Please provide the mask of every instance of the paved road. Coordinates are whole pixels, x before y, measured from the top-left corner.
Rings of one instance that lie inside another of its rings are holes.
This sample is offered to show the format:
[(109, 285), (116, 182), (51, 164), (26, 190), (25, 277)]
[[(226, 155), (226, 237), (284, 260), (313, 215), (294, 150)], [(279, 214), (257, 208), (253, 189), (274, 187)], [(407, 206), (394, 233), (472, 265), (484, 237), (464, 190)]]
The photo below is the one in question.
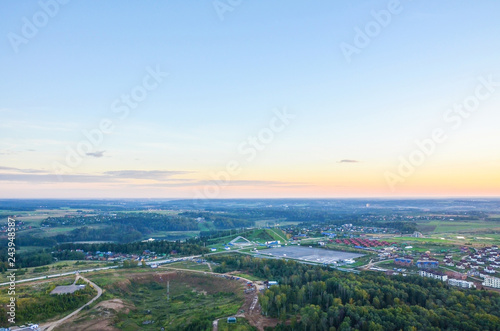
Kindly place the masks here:
[[(71, 275), (79, 274), (84, 273), (98, 271), (111, 269), (118, 268), (118, 266), (109, 266), (111, 267), (106, 267), (90, 269), (75, 271), (65, 273), (53, 274), (45, 276), (38, 277), (27, 279), (19, 280), (15, 282), (16, 284), (21, 283), (40, 280), (48, 279), (52, 278), (63, 277)], [(8, 282), (3, 282), (5, 283), (0, 283), (0, 286), (5, 286), (11, 284)]]
[(77, 314), (84, 308), (90, 305), (98, 299), (102, 294), (103, 293), (101, 288), (94, 283), (89, 280), (78, 274), (77, 275), (75, 281), (75, 283), (80, 279), (84, 280), (98, 292), (96, 296), (86, 304), (63, 318), (57, 321), (51, 322), (44, 324), (41, 325), (41, 330), (46, 331), (50, 331), (54, 329), (56, 327)]

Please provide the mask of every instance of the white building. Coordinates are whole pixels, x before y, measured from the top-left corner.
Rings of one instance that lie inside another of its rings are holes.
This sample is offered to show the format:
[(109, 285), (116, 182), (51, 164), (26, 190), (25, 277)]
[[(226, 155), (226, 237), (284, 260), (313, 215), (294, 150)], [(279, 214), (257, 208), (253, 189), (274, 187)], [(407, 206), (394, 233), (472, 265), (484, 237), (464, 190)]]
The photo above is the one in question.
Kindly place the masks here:
[(475, 288), (475, 286), (473, 282), (466, 281), (462, 280), (454, 279), (448, 279), (448, 284), (452, 286), (457, 286), (463, 288)]
[(420, 270), (419, 273), (419, 275), (423, 277), (427, 277), (439, 280), (444, 281), (448, 280), (448, 276), (439, 272), (432, 271), (428, 270)]
[(481, 284), (484, 286), (496, 288), (500, 288), (500, 278), (494, 277), (485, 277), (484, 280), (485, 281)]

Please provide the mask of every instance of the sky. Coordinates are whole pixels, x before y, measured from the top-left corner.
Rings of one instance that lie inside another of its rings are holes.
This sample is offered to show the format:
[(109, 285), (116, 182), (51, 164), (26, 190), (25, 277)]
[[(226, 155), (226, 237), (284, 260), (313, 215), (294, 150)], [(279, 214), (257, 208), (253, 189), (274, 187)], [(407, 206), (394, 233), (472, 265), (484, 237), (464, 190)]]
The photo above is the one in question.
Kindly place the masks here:
[(199, 2), (181, 1), (116, 1), (42, 0), (38, 1), (3, 1), (0, 13), (0, 198), (157, 198), (404, 197), (500, 196), (500, 40), (499, 1), (491, 1), (276, 1), (220, 0)]

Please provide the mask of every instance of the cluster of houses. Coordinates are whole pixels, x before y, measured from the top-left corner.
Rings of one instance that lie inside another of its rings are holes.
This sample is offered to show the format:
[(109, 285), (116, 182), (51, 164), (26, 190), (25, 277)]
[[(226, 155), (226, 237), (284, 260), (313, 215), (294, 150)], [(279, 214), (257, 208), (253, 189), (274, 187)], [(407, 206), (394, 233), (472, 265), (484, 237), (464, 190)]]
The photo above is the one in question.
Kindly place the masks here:
[[(474, 274), (481, 277), (491, 276), (498, 272), (500, 273), (500, 251), (497, 245), (476, 250), (476, 252), (470, 254), (463, 259), (456, 263), (456, 268), (462, 270), (469, 270)], [(444, 261), (446, 265), (454, 266), (453, 260), (446, 256)]]
[[(85, 253), (85, 260), (103, 261), (114, 262), (112, 261), (134, 260), (139, 261), (146, 260), (144, 261), (150, 260), (154, 260), (160, 258), (166, 257), (166, 254), (157, 254), (149, 250), (144, 250), (141, 255), (135, 254), (130, 254), (110, 252), (111, 251), (105, 252), (98, 251), (94, 252), (85, 252), (82, 250), (78, 249), (75, 251)], [(170, 255), (175, 255), (178, 253), (174, 250), (170, 252)]]
[(453, 256), (448, 254), (442, 262), (444, 266), (455, 267), (460, 270), (467, 270), (467, 273), (448, 271), (444, 273), (437, 270), (439, 266), (440, 262), (436, 259), (431, 258), (428, 254), (424, 254), (415, 262), (412, 256), (397, 257), (393, 260), (395, 264), (401, 266), (409, 267), (415, 264), (420, 269), (419, 276), (427, 277), (444, 281), (448, 281), (449, 285), (465, 288), (475, 288), (474, 283), (464, 280), (468, 277), (480, 277), (484, 280), (482, 285), (487, 287), (500, 288), (500, 278), (493, 277), (496, 273), (500, 273), (500, 251), (497, 245), (480, 249), (471, 254), (467, 249), (461, 251), (469, 253), (457, 263), (453, 262)]
[[(16, 220), (15, 225), (16, 231), (30, 229), (32, 228), (31, 225), (27, 225), (27, 224), (20, 220)], [(4, 225), (0, 226), (0, 232), (4, 232), (5, 233), (7, 232), (9, 227), (7, 222), (5, 222)]]
[(310, 228), (306, 228), (298, 229), (294, 227), (290, 227), (285, 229), (285, 233), (290, 234), (292, 240), (299, 240), (308, 238), (310, 233), (313, 237), (317, 232), (321, 232), (322, 235), (327, 236), (330, 240), (339, 236), (344, 237), (348, 237), (352, 238), (361, 236), (365, 236), (367, 234), (378, 234), (397, 233), (397, 230), (392, 228), (371, 227), (363, 226), (355, 226), (352, 224), (345, 224), (337, 226), (331, 226), (317, 225), (311, 224)]

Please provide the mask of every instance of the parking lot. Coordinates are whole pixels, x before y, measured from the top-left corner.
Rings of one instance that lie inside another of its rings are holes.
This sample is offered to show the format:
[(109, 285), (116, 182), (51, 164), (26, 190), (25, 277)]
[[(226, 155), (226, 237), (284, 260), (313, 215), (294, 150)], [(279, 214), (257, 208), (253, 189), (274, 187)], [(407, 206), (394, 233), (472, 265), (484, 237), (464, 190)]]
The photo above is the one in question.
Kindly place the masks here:
[(271, 255), (277, 257), (281, 257), (288, 258), (297, 259), (310, 262), (323, 263), (329, 264), (341, 260), (350, 259), (354, 259), (363, 256), (363, 254), (352, 253), (339, 251), (322, 249), (318, 248), (313, 248), (294, 246), (290, 246), (286, 247), (282, 247), (269, 249), (261, 252), (261, 254), (266, 255)]

